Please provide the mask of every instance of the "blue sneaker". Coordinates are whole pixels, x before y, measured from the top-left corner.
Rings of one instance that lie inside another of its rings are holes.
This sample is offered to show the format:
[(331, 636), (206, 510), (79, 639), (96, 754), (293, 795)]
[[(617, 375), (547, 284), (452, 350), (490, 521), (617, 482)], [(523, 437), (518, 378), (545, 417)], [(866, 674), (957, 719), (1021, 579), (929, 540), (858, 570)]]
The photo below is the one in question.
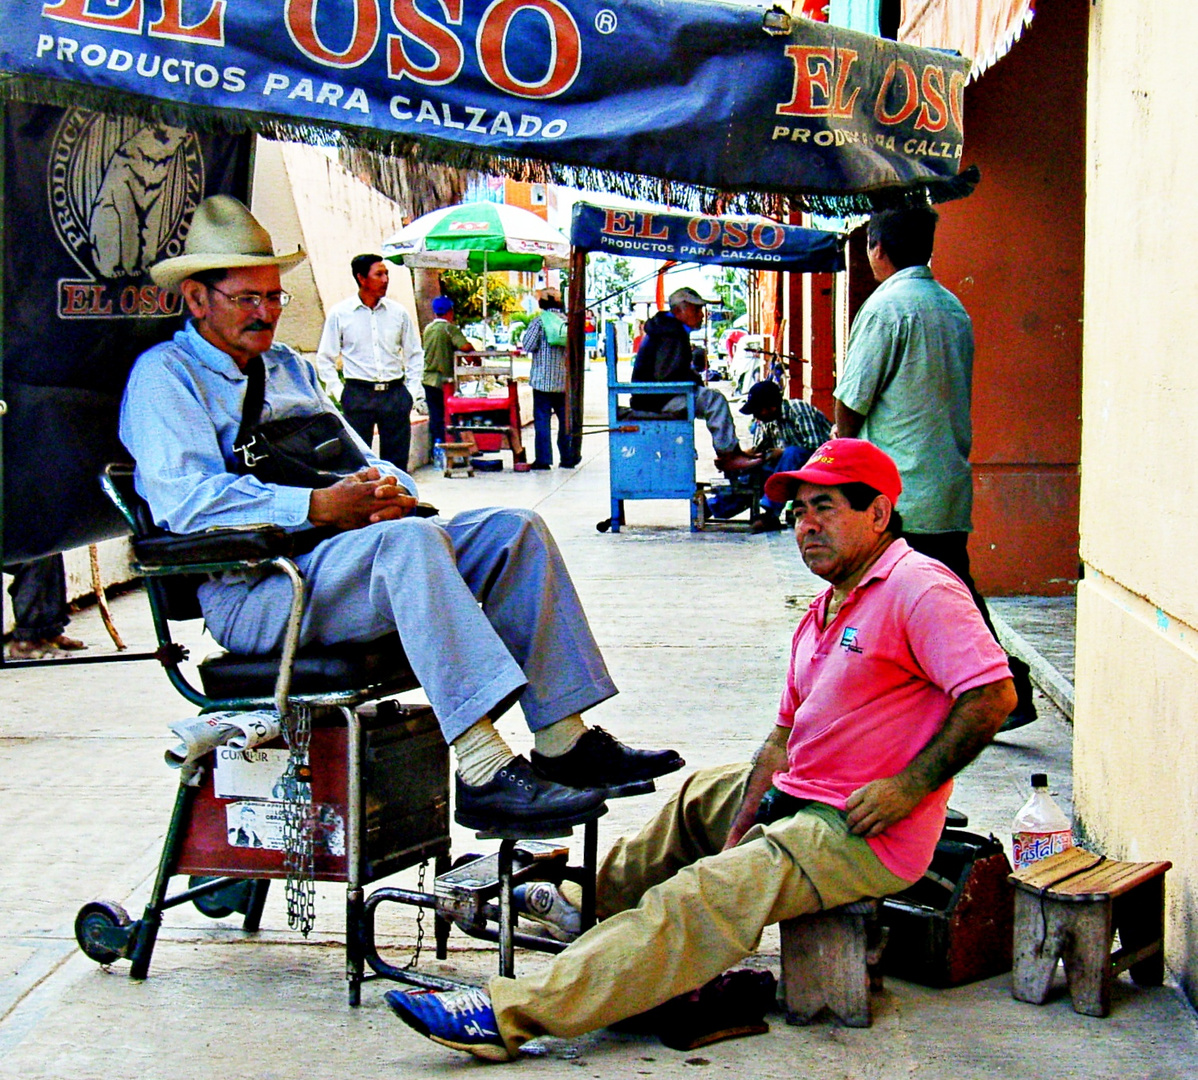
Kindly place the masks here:
[(485, 991), (474, 987), (451, 992), (411, 991), (388, 991), (384, 997), (392, 1010), (408, 1025), (429, 1039), (442, 1045), (469, 1053), (481, 1059), (494, 1062), (507, 1062), (513, 1059), (498, 1031), (498, 1026), (489, 996)]

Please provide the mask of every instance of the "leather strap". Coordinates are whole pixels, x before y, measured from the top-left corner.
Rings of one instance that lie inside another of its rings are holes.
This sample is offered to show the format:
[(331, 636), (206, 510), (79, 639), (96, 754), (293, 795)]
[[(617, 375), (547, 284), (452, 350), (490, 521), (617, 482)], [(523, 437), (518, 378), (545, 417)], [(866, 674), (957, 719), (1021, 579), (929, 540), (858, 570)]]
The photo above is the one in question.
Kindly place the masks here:
[(247, 378), (247, 386), (243, 406), (242, 418), (234, 445), (234, 453), (238, 452), (254, 439), (254, 431), (260, 420), (265, 397), (265, 366), (261, 354), (249, 358), (244, 370)]

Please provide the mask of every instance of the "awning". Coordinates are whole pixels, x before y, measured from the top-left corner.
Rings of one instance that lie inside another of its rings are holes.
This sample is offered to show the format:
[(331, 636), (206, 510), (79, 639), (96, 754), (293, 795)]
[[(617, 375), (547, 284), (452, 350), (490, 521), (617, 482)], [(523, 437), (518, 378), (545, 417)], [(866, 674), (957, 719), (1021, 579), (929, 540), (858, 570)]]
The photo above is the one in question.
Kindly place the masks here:
[(126, 0), (105, 6), (88, 0), (1, 0), (0, 94), (13, 99), (134, 114), (192, 127), (217, 125), (310, 142), (359, 145), (535, 180), (550, 180), (692, 208), (776, 212), (785, 196), (810, 210), (832, 213), (866, 210), (913, 192), (943, 199), (967, 193), (971, 184), (959, 180), (967, 60), (747, 5), (701, 0), (631, 0), (599, 7), (586, 0), (478, 0), (416, 6), (415, 0), (227, 4), (221, 0)]
[(781, 224), (763, 217), (694, 215), (602, 206), (578, 201), (574, 206), (570, 237), (572, 245), (585, 251), (599, 251), (629, 256), (795, 272), (830, 272), (844, 270), (843, 239), (839, 234)]
[(924, 47), (952, 49), (972, 59), (974, 64), (969, 77), (976, 78), (1008, 53), (1034, 17), (1034, 0), (980, 0), (967, 4), (954, 0), (903, 0), (902, 17), (898, 37), (905, 43)]

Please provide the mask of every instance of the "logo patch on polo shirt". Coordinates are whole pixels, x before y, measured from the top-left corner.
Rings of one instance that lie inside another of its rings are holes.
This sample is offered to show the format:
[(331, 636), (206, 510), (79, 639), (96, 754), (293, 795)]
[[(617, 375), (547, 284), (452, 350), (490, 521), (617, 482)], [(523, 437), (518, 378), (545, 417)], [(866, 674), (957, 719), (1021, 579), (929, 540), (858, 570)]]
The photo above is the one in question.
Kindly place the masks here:
[(858, 644), (858, 636), (859, 632), (857, 628), (847, 627), (843, 631), (840, 642), (840, 646), (847, 651), (858, 653), (862, 653), (863, 649)]

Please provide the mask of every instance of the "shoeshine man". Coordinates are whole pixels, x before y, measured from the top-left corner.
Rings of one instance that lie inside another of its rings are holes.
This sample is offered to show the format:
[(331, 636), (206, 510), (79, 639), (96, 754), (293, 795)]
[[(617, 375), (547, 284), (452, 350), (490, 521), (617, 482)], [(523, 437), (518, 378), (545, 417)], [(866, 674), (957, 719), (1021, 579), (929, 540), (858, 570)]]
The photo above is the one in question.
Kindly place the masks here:
[[(367, 642), (395, 630), (457, 759), (455, 817), (471, 828), (589, 818), (610, 792), (673, 771), (684, 763), (675, 751), (635, 751), (581, 720), (581, 713), (616, 693), (557, 546), (540, 516), (528, 510), (486, 509), (462, 513), (447, 521), (412, 516), (417, 484), (393, 463), (380, 459), (346, 426), (369, 466), (322, 489), (265, 483), (241, 470), (234, 452), (250, 370), (265, 370), (264, 420), (335, 412), (310, 363), (273, 339), (287, 296), (279, 276), (305, 259), (304, 252), (276, 255), (270, 236), (236, 198), (215, 195), (198, 205), (182, 255), (155, 264), (150, 275), (164, 289), (181, 293), (191, 318), (173, 339), (147, 350), (132, 370), (121, 408), (120, 437), (136, 461), (135, 482), (157, 525), (175, 534), (267, 524), (295, 530), (328, 525), (339, 531), (295, 560), (307, 588), (300, 643)], [(218, 575), (197, 590), (206, 623), (218, 643), (239, 654), (265, 654), (282, 647), (291, 588), (282, 574), (237, 572)], [(517, 701), (536, 740), (531, 762), (514, 755), (492, 722)]]
[[(643, 339), (634, 361), (632, 377), (634, 382), (695, 382), (695, 416), (704, 419), (711, 435), (718, 468), (725, 472), (742, 471), (760, 464), (760, 457), (748, 455), (740, 447), (728, 401), (721, 392), (702, 385), (702, 378), (693, 366), (693, 351), (689, 334), (703, 325), (707, 301), (691, 288), (683, 287), (672, 292), (668, 298), (669, 310), (655, 315), (645, 322)], [(685, 409), (685, 396), (667, 394), (634, 394), (631, 399), (632, 408), (660, 412)]]
[[(568, 1038), (615, 1023), (703, 985), (754, 950), (767, 924), (904, 889), (926, 871), (944, 824), (952, 777), (982, 750), (1010, 712), (1016, 697), (1007, 663), (962, 582), (941, 563), (912, 550), (902, 538), (899, 471), (885, 452), (862, 440), (836, 439), (823, 444), (800, 470), (771, 475), (766, 494), (782, 503), (794, 497), (797, 542), (806, 565), (831, 586), (813, 602), (795, 632), (777, 719), (752, 763), (698, 770), (637, 836), (618, 840), (599, 869), (596, 910), (601, 920), (540, 971), (514, 979), (493, 978), (487, 988), (444, 993), (389, 991), (387, 1002), (407, 1024), (438, 1043), (493, 1061), (511, 1061), (524, 1042), (545, 1034)], [(571, 904), (558, 889), (547, 899), (544, 884), (516, 899), (523, 913), (567, 929)]]

